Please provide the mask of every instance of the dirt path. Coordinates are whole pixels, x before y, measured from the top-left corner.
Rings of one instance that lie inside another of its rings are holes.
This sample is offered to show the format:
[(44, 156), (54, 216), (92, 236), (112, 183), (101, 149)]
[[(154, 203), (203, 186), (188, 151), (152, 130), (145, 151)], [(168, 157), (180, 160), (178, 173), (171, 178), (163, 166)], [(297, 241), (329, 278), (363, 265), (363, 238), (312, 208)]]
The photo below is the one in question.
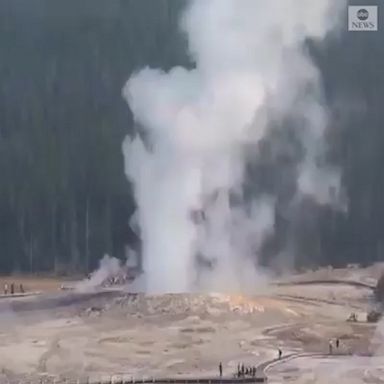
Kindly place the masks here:
[(316, 279), (312, 280), (295, 281), (283, 282), (276, 282), (275, 285), (280, 286), (289, 286), (312, 285), (342, 285), (351, 286), (359, 288), (369, 289), (371, 290), (375, 289), (375, 285), (360, 281), (351, 280), (331, 279), (321, 279), (317, 280)]

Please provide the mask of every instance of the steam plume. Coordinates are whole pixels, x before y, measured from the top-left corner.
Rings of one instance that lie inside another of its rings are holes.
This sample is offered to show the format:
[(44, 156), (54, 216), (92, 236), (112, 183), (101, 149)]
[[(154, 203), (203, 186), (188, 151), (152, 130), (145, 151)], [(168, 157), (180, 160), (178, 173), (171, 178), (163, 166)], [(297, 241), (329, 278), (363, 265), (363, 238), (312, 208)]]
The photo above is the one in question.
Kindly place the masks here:
[(303, 48), (306, 38), (322, 38), (331, 28), (335, 19), (330, 0), (307, 1), (287, 0), (283, 2), (278, 0), (197, 0), (191, 2), (181, 21), (181, 27), (188, 37), (190, 54), (196, 65), (191, 71), (177, 66), (167, 73), (157, 69), (144, 68), (129, 79), (123, 92), (142, 134), (124, 141), (123, 148), (128, 178), (133, 181), (136, 199), (139, 207), (138, 218), (143, 246), (143, 261), (147, 290), (151, 292), (167, 292), (188, 291), (194, 288), (242, 290), (251, 289), (258, 278), (255, 267), (255, 260), (265, 237), (273, 231), (275, 202), (274, 196), (259, 195), (254, 202), (245, 202), (243, 196), (244, 168), (247, 161), (246, 150), (250, 146), (256, 151), (257, 143), (268, 133), (270, 116), (282, 117), (289, 113), (299, 117), (304, 122), (300, 138), (306, 154), (298, 169), (298, 193), (311, 194), (321, 205), (331, 202), (330, 187), (338, 188), (338, 174), (318, 167), (317, 160), (322, 154), (322, 139), (327, 123), (327, 114), (321, 103), (318, 72)]
[(99, 267), (91, 274), (89, 279), (86, 279), (76, 284), (75, 289), (78, 291), (91, 291), (95, 289), (100, 287), (105, 280), (118, 274), (122, 267), (121, 262), (119, 259), (112, 257), (106, 254), (99, 262)]

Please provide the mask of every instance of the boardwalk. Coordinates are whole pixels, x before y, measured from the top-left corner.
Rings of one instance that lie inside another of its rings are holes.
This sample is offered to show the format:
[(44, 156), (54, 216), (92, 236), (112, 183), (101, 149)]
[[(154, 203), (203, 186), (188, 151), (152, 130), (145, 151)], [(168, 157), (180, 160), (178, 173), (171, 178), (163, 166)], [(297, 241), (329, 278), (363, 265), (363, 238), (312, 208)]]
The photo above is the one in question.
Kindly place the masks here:
[(193, 378), (175, 378), (153, 379), (148, 379), (132, 381), (133, 380), (125, 381), (117, 381), (119, 380), (104, 382), (99, 384), (107, 384), (114, 383), (112, 384), (145, 383), (175, 383), (173, 384), (180, 383), (199, 383), (212, 384), (217, 383), (215, 384), (224, 383), (261, 383), (266, 381), (266, 379), (259, 377), (254, 378), (250, 377), (251, 378), (199, 378), (201, 379)]
[[(175, 384), (192, 383), (216, 384), (225, 383), (262, 383), (266, 381), (266, 379), (263, 375), (263, 377), (259, 377), (231, 378), (171, 378), (162, 378), (146, 379), (138, 380), (118, 378), (119, 377), (109, 379), (105, 381), (94, 381), (88, 383), (90, 384), (127, 384), (162, 383), (171, 383)], [(78, 382), (82, 384), (84, 383)]]

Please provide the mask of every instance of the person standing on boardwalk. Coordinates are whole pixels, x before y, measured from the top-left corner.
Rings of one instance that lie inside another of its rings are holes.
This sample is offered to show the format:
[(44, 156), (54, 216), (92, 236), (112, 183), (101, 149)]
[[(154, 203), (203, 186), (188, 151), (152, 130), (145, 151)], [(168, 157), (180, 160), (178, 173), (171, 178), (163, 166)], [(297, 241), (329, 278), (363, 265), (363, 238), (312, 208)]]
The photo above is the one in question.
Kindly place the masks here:
[(332, 355), (333, 349), (333, 344), (332, 340), (329, 340), (329, 354)]
[(223, 374), (223, 372), (222, 363), (220, 361), (219, 366), (219, 374), (221, 378)]
[(336, 339), (336, 348), (338, 349), (339, 348), (340, 340), (338, 339)]
[(241, 369), (241, 375), (244, 376), (245, 372), (244, 364), (242, 362)]

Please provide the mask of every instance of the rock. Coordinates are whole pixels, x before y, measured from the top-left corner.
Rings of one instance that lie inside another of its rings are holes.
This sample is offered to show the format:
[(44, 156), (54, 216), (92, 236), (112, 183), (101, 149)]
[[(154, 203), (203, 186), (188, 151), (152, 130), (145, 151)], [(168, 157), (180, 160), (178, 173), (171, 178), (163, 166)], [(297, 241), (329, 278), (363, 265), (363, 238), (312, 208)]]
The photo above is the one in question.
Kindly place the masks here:
[(88, 316), (100, 316), (102, 311), (102, 309), (98, 307), (90, 307), (85, 310), (85, 314)]
[(382, 316), (382, 313), (376, 310), (371, 310), (371, 311), (367, 313), (367, 322), (374, 323), (378, 322)]

